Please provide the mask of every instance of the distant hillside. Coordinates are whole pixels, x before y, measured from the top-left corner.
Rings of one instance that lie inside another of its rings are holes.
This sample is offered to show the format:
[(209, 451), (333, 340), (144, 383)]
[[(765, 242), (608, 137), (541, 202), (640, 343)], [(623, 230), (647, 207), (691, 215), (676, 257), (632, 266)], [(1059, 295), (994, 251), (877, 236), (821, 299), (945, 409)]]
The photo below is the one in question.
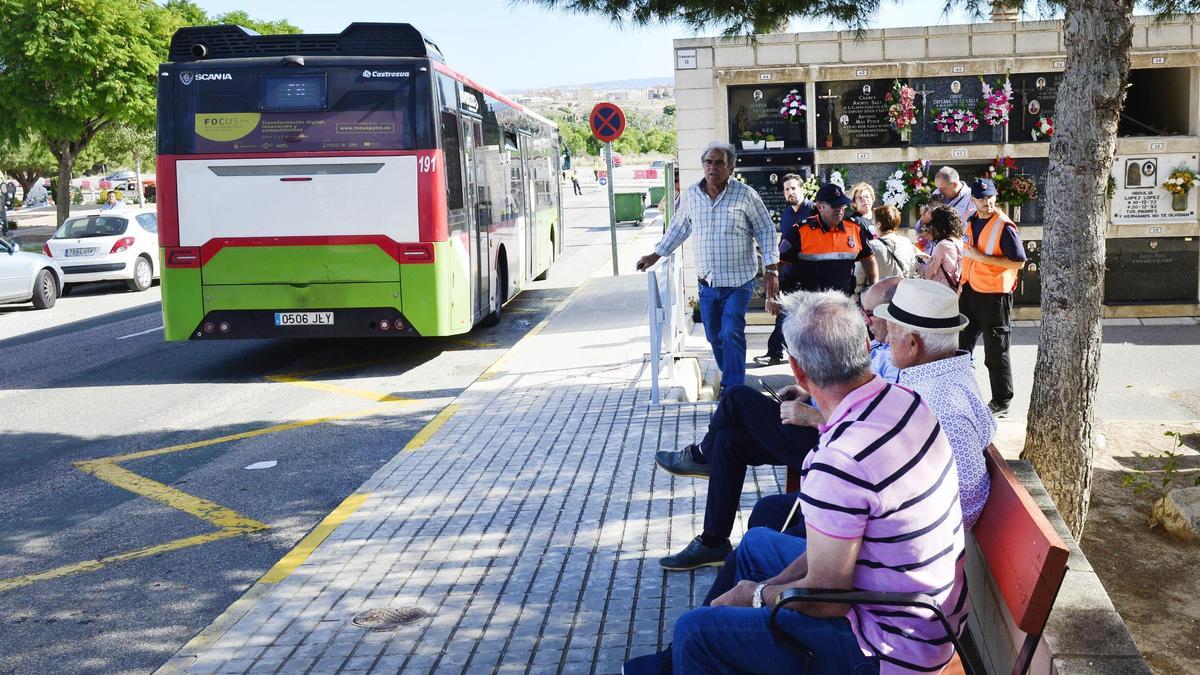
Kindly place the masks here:
[(517, 94), (533, 90), (555, 89), (566, 90), (572, 90), (581, 88), (604, 89), (637, 89), (661, 86), (673, 86), (674, 81), (673, 77), (659, 77), (657, 78), (639, 78), (579, 84), (560, 85), (541, 87), (531, 87), (520, 89), (510, 90), (510, 93)]

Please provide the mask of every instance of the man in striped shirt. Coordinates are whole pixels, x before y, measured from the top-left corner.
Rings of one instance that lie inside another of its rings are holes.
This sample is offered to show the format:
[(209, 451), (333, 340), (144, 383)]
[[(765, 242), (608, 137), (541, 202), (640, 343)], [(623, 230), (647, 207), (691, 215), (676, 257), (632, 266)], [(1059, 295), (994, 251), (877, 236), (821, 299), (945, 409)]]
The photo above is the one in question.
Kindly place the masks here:
[(665, 653), (632, 660), (624, 666), (626, 675), (655, 672), (670, 662), (672, 673), (731, 672), (792, 673), (811, 665), (812, 673), (937, 672), (951, 659), (953, 649), (938, 621), (927, 612), (872, 605), (797, 604), (779, 614), (781, 628), (812, 650), (812, 664), (771, 636), (769, 617), (774, 600), (787, 588), (846, 589), (929, 594), (937, 602), (956, 631), (966, 622), (967, 600), (963, 569), (965, 541), (954, 460), (949, 442), (929, 407), (912, 390), (885, 382), (870, 371), (866, 328), (857, 307), (844, 294), (831, 291), (795, 294), (784, 298), (786, 341), (797, 383), (812, 393), (821, 410), (829, 412), (816, 449), (805, 458), (801, 501), (807, 534), (805, 540), (762, 528), (750, 529), (735, 553), (738, 584), (707, 607), (692, 610), (676, 621), (673, 647)]
[(779, 259), (775, 225), (761, 198), (751, 187), (731, 178), (736, 162), (736, 152), (731, 144), (714, 142), (703, 152), (704, 179), (686, 189), (667, 231), (652, 253), (638, 259), (637, 270), (645, 270), (674, 251), (695, 232), (700, 309), (706, 336), (722, 375), (721, 392), (732, 386), (744, 383), (746, 360), (745, 316), (754, 282), (760, 267), (755, 242), (762, 253), (763, 281), (768, 313), (777, 313), (774, 299), (778, 290), (777, 264)]

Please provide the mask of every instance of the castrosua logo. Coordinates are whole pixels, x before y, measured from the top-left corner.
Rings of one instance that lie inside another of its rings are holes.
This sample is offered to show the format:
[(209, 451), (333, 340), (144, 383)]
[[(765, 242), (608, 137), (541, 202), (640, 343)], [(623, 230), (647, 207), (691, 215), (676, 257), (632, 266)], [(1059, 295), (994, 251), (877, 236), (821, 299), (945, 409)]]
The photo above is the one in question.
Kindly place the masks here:
[(365, 69), (362, 73), (362, 78), (366, 79), (377, 78), (406, 78), (411, 76), (411, 73), (407, 71), (380, 71)]

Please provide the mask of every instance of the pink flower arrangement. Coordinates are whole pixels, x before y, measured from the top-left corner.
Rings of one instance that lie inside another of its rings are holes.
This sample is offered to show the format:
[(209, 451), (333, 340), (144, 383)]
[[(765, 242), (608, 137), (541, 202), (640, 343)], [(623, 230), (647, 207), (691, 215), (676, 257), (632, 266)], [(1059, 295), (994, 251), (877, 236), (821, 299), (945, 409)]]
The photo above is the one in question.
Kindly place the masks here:
[(937, 112), (934, 122), (935, 129), (941, 133), (970, 133), (978, 129), (980, 122), (975, 113), (969, 110), (957, 108)]
[(1003, 83), (994, 87), (990, 85), (981, 77), (983, 101), (983, 120), (992, 127), (1007, 125), (1009, 120), (1009, 115), (1013, 107), (1013, 96), (1010, 79), (1006, 75)]
[(1054, 122), (1052, 117), (1046, 116), (1042, 116), (1034, 123), (1032, 131), (1032, 136), (1034, 140), (1049, 139), (1054, 135)]
[(890, 103), (888, 114), (894, 128), (903, 136), (907, 136), (916, 121), (915, 108), (915, 100), (916, 90), (905, 84), (901, 84), (899, 80), (895, 80), (892, 90), (885, 95), (885, 102)]
[(802, 120), (806, 106), (798, 90), (793, 88), (782, 100), (780, 111), (780, 116), (784, 118), (789, 122), (798, 122)]

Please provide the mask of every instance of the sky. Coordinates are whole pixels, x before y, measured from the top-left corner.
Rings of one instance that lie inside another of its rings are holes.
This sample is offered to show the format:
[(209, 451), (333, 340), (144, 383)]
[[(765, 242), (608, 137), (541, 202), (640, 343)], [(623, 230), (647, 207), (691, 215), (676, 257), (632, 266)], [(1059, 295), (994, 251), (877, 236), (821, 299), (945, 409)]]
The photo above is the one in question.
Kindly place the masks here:
[[(337, 33), (353, 21), (412, 23), (439, 46), (450, 66), (488, 86), (505, 91), (616, 80), (673, 76), (672, 39), (698, 35), (682, 25), (660, 25), (642, 28), (616, 25), (601, 17), (581, 16), (503, 0), (358, 0), (354, 2), (297, 2), (293, 0), (255, 0), (251, 3), (220, 0), (198, 0), (198, 4), (212, 15), (241, 8), (257, 19), (285, 19), (309, 33)], [(942, 16), (943, 0), (912, 0), (902, 3), (885, 1), (872, 26), (877, 28), (964, 23), (970, 22), (964, 13)], [(842, 28), (825, 22), (791, 23), (792, 31), (815, 31)], [(698, 34), (702, 36), (717, 34), (716, 29)]]

